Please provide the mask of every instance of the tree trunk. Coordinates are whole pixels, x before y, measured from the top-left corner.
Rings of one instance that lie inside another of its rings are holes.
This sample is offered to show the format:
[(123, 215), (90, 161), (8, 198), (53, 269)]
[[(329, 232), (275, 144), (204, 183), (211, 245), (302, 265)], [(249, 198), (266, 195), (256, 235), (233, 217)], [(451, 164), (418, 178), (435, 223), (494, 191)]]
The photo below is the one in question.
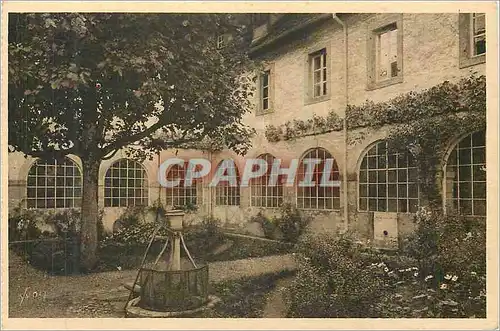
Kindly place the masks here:
[(95, 267), (97, 260), (97, 244), (98, 239), (97, 234), (97, 224), (99, 216), (98, 203), (98, 176), (100, 161), (92, 159), (82, 159), (83, 167), (83, 188), (81, 214), (82, 219), (81, 234), (80, 260), (83, 271), (89, 271)]

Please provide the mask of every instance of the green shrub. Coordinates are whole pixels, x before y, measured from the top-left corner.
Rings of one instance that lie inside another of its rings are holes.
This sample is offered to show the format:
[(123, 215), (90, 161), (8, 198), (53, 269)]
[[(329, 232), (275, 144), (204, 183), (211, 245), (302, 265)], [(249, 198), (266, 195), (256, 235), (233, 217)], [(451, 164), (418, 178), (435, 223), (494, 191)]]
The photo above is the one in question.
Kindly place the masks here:
[(361, 253), (361, 247), (352, 240), (349, 235), (335, 237), (331, 235), (308, 235), (297, 244), (297, 258), (298, 268), (297, 275), (287, 292), (287, 300), (289, 308), (288, 317), (343, 317), (347, 318), (368, 317), (377, 317), (379, 313), (375, 304), (383, 294), (384, 288), (384, 280), (367, 268), (368, 263)]
[(42, 233), (37, 224), (37, 220), (40, 214), (33, 210), (24, 210), (17, 206), (13, 211), (9, 212), (8, 227), (9, 242), (25, 240), (31, 240), (40, 238)]
[(250, 222), (255, 222), (260, 224), (263, 230), (264, 234), (265, 237), (269, 239), (276, 239), (276, 234), (277, 226), (272, 220), (268, 218), (260, 212), (257, 215), (253, 216), (250, 220)]
[(293, 204), (286, 203), (281, 206), (280, 212), (280, 216), (273, 219), (273, 223), (277, 225), (281, 232), (285, 241), (290, 242), (296, 242), (301, 235), (305, 232), (305, 230), (311, 219), (302, 214)]
[(216, 248), (220, 245), (224, 243), (225, 238), (222, 230), (220, 226), (221, 221), (219, 219), (209, 216), (207, 216), (202, 219), (200, 223), (192, 226), (186, 230), (184, 237), (189, 251), (195, 256), (204, 259)]

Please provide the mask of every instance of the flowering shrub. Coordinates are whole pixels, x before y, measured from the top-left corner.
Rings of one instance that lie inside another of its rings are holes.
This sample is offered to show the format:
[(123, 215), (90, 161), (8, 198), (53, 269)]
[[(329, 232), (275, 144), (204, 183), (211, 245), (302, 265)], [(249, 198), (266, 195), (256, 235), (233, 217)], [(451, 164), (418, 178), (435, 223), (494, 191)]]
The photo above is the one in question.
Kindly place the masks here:
[(287, 292), (286, 298), (289, 308), (288, 317), (344, 317), (348, 318), (365, 317), (377, 317), (377, 308), (374, 304), (384, 292), (384, 280), (371, 270), (365, 267), (366, 261), (361, 254), (361, 247), (357, 244), (346, 234), (337, 238), (330, 235), (309, 236), (302, 239), (298, 244), (296, 256), (298, 265), (297, 275)]
[(329, 317), (434, 318), (484, 318), (486, 314), (486, 265), (485, 226), (480, 221), (452, 215), (444, 215), (439, 212), (423, 208), (416, 215), (417, 229), (414, 235), (409, 238), (401, 251), (403, 255), (388, 256), (363, 248), (355, 243), (346, 235), (337, 237), (325, 236), (308, 237), (298, 245), (298, 269), (297, 276), (290, 288), (288, 298), (291, 317)]
[(466, 217), (454, 214), (443, 215), (441, 211), (428, 208), (422, 208), (416, 213), (415, 220), (418, 228), (403, 247), (405, 253), (416, 258), (419, 262), (420, 267), (427, 276), (424, 280), (425, 286), (421, 291), (426, 291), (429, 308), (425, 311), (428, 317), (476, 317), (485, 316), (486, 302), (486, 229), (484, 219)]

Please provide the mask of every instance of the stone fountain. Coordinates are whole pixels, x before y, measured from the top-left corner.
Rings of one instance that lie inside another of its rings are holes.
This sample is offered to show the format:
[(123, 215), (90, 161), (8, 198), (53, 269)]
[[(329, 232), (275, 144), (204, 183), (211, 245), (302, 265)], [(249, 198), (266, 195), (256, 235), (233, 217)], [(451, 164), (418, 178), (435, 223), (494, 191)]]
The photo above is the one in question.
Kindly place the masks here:
[[(167, 211), (167, 217), (170, 221), (170, 227), (167, 228), (169, 235), (165, 237), (153, 235), (157, 239), (164, 239), (165, 243), (160, 253), (154, 263), (142, 264), (134, 283), (130, 288), (131, 294), (125, 308), (125, 317), (146, 318), (159, 318), (188, 316), (195, 317), (200, 315), (206, 310), (211, 308), (220, 300), (216, 297), (208, 294), (209, 270), (208, 265), (197, 265), (186, 246), (183, 235), (183, 224), (184, 212), (179, 210)], [(185, 253), (189, 260), (181, 260), (181, 246)]]

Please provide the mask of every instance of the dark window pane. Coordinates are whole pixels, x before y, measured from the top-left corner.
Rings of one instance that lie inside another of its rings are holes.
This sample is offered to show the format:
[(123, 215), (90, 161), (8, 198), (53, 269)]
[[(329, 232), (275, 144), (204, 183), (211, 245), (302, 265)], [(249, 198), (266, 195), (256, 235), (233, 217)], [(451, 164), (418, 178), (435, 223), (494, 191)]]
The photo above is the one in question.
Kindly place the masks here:
[(381, 197), (385, 197), (387, 196), (386, 185), (384, 184), (379, 184), (378, 187), (378, 195), (376, 196)]
[(377, 211), (377, 205), (378, 207), (377, 200), (377, 199), (369, 199), (369, 211)]
[(398, 196), (399, 198), (403, 198), (407, 197), (407, 185), (405, 184), (399, 184), (398, 187)]
[(405, 169), (402, 169), (398, 170), (398, 182), (407, 182), (407, 170)]
[(377, 157), (368, 157), (368, 168), (371, 169), (377, 169)]
[(476, 132), (472, 134), (472, 145), (476, 147), (483, 146), (487, 145), (486, 144), (485, 130), (477, 132)]
[(397, 199), (388, 199), (388, 206), (387, 211), (390, 212), (397, 212)]
[(388, 156), (388, 168), (396, 168), (397, 166), (396, 159), (397, 159), (395, 155), (392, 154)]
[(385, 170), (382, 170), (378, 171), (377, 178), (378, 176), (378, 182), (381, 183), (385, 183), (386, 181), (386, 172)]
[(388, 187), (388, 197), (392, 197), (396, 198), (397, 196), (397, 185), (395, 184), (389, 184)]
[(391, 183), (396, 183), (397, 181), (397, 170), (389, 170), (388, 173), (388, 182)]
[(486, 171), (485, 171), (483, 166), (481, 165), (474, 165), (473, 168), (473, 180), (476, 181), (486, 181)]
[(476, 164), (485, 164), (486, 161), (485, 156), (485, 149), (483, 148), (474, 148), (473, 151), (473, 163)]
[(473, 190), (474, 198), (486, 198), (486, 183), (474, 183), (473, 186)]
[(471, 184), (469, 183), (460, 183), (459, 186), (459, 197), (462, 198), (471, 198), (472, 196), (471, 188)]
[(367, 171), (361, 170), (359, 175), (359, 179), (360, 183), (366, 183), (367, 181)]
[(384, 212), (387, 211), (387, 201), (384, 199), (379, 199), (378, 202), (378, 211)]
[(377, 197), (377, 185), (373, 184), (370, 184), (369, 187), (369, 197)]
[(407, 206), (407, 200), (405, 199), (398, 199), (398, 212), (404, 213), (408, 211)]
[(360, 183), (359, 187), (359, 191), (360, 197), (366, 197), (367, 195), (367, 185), (361, 185)]
[(471, 174), (471, 166), (460, 166), (459, 169), (459, 180), (462, 181), (469, 181), (472, 179)]
[(469, 149), (462, 149), (460, 150), (459, 151), (459, 157), (458, 162), (463, 165), (470, 164), (471, 164), (471, 150)]
[(369, 183), (376, 183), (377, 181), (377, 171), (369, 171), (368, 174)]

